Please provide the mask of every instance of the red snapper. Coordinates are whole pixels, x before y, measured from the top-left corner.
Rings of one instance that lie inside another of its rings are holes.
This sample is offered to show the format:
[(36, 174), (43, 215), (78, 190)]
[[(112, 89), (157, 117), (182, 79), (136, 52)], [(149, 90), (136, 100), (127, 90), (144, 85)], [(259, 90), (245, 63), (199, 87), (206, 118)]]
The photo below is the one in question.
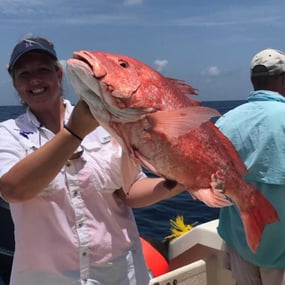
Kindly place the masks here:
[[(199, 102), (190, 98), (187, 94), (196, 94), (196, 89), (182, 81), (165, 77), (149, 66), (131, 57), (103, 52), (82, 50), (74, 53), (73, 57), (67, 61), (67, 71), (72, 84), (76, 92), (89, 106), (92, 113), (102, 126), (106, 128), (123, 147), (122, 172), (123, 177), (136, 174), (135, 169), (143, 165), (151, 171), (170, 180), (174, 180), (182, 184), (195, 195), (195, 190), (210, 187), (211, 175), (218, 171), (225, 174), (225, 193), (238, 207), (244, 227), (248, 244), (252, 251), (256, 253), (265, 225), (279, 221), (277, 213), (269, 201), (253, 186), (242, 178), (248, 172), (231, 142), (227, 139), (209, 119), (220, 115), (216, 110), (201, 106)], [(131, 186), (124, 184), (125, 191)]]

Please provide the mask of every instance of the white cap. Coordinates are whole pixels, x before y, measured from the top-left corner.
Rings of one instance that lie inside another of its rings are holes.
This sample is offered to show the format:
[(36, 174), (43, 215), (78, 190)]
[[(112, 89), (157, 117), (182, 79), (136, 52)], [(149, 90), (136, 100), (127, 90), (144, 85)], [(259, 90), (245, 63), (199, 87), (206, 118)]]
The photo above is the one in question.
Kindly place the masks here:
[(285, 72), (285, 53), (279, 50), (269, 48), (264, 50), (263, 50), (256, 54), (253, 58), (251, 62), (251, 76), (253, 77), (264, 76), (268, 76), (279, 75), (284, 72)]

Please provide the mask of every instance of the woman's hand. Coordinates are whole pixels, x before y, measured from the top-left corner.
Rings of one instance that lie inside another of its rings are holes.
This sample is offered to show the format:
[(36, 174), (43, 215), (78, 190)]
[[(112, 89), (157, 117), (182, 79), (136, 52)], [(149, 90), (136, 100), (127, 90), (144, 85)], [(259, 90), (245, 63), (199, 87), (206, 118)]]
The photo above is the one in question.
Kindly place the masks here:
[(81, 138), (83, 138), (97, 127), (100, 126), (98, 122), (91, 113), (89, 108), (87, 104), (82, 100), (79, 100), (75, 106), (67, 124), (68, 128), (74, 133)]

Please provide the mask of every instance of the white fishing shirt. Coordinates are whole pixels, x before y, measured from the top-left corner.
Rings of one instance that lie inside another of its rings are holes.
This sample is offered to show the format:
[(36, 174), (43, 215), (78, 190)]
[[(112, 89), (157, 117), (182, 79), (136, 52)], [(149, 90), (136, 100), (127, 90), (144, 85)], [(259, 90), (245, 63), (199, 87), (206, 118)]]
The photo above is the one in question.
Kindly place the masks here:
[[(100, 284), (98, 283), (86, 283), (95, 268), (106, 267), (120, 263), (120, 258), (126, 256), (129, 249), (135, 246), (139, 236), (132, 210), (113, 194), (115, 190), (121, 188), (121, 149), (119, 145), (111, 142), (109, 134), (100, 127), (84, 139), (78, 151), (84, 150), (81, 157), (69, 161), (45, 189), (36, 197), (27, 201), (10, 205), (15, 228), (15, 237), (16, 247), (11, 281), (11, 285)], [(15, 120), (9, 120), (0, 125), (0, 176), (7, 172), (13, 165), (30, 153), (44, 144), (54, 136), (52, 132), (42, 126), (28, 108), (26, 112)], [(73, 108), (69, 102), (65, 100), (66, 108), (65, 120), (67, 120)], [(138, 173), (137, 180), (146, 176), (142, 173)], [(124, 267), (119, 274), (123, 274), (126, 269)]]

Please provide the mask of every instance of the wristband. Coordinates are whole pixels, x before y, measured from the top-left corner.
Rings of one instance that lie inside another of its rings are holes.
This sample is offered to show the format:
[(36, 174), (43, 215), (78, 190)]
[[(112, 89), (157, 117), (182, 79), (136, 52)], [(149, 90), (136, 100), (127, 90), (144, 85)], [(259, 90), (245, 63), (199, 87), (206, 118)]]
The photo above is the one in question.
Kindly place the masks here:
[(64, 126), (64, 127), (69, 133), (80, 141), (84, 140), (79, 136), (76, 134), (70, 129), (65, 125)]

